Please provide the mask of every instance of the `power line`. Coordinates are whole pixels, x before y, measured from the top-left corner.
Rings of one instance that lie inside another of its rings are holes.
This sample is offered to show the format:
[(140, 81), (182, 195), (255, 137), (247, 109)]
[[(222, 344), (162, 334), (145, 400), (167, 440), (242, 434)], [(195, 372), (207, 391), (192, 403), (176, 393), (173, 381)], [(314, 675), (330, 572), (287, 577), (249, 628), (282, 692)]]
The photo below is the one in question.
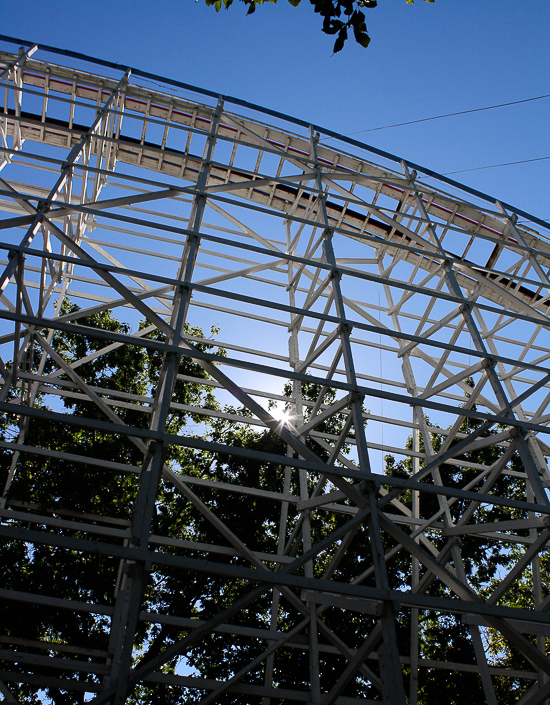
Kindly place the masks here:
[(510, 165), (514, 165), (527, 163), (550, 159), (550, 155), (545, 157), (537, 158), (504, 163), (494, 165), (490, 165), (479, 167), (443, 173), (441, 174), (445, 176), (462, 173), (474, 171), (494, 168), (506, 166)]
[(366, 129), (346, 134), (349, 136), (367, 132), (376, 131), (415, 124), (449, 117), (467, 114), (505, 107), (530, 102), (550, 97), (550, 94), (546, 94), (526, 99), (472, 109), (440, 115), (395, 124)]

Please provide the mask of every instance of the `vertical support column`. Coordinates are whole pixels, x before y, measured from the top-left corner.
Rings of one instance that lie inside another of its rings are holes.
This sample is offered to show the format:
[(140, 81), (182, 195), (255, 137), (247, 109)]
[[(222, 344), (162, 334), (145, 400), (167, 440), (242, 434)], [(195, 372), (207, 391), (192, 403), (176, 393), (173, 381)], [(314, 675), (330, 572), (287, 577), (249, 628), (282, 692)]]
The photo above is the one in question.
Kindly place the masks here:
[[(417, 207), (426, 223), (428, 232), (432, 241), (440, 251), (444, 266), (445, 275), (450, 291), (458, 298), (463, 299), (462, 313), (467, 329), (478, 352), (482, 353), (486, 362), (487, 375), (493, 391), (502, 411), (514, 419), (518, 417), (510, 405), (503, 385), (495, 369), (496, 363), (491, 353), (487, 350), (487, 346), (481, 332), (476, 324), (472, 311), (472, 302), (466, 299), (457, 280), (456, 275), (447, 257), (415, 184), (416, 172), (410, 173), (405, 162), (402, 162), (402, 167), (406, 177), (409, 181), (412, 194), (417, 202)], [(548, 504), (549, 500), (544, 490), (536, 460), (536, 456), (532, 453), (524, 436), (528, 436), (528, 432), (518, 437), (517, 446), (537, 500), (542, 503)]]
[[(300, 365), (298, 336), (299, 326), (292, 325), (298, 314), (291, 314), (291, 324), (289, 328), (290, 335), (288, 340), (289, 358), (289, 363), (293, 370)], [(292, 382), (291, 411), (291, 417), (296, 427), (303, 422), (303, 411), (301, 387), (301, 383), (295, 380)], [(279, 518), (277, 554), (282, 556), (285, 552), (286, 537), (289, 505), (288, 501), (282, 501)], [(287, 276), (290, 307), (296, 305), (296, 290), (298, 282), (294, 275), (294, 265), (291, 259), (287, 261)], [(270, 618), (270, 629), (276, 632), (278, 623), (278, 616), (281, 592), (274, 586), (272, 593), (272, 598)], [(266, 659), (264, 683), (266, 687), (272, 687), (273, 679), (275, 653), (271, 653)], [(292, 471), (291, 466), (286, 466), (284, 471), (283, 494), (290, 494)], [(286, 253), (292, 253), (293, 247), (292, 233), (288, 219), (285, 223), (286, 229)], [(271, 698), (265, 696), (262, 701), (263, 705), (271, 705)], [(293, 449), (287, 445), (287, 456), (292, 457)], [(309, 516), (308, 516), (307, 529), (309, 533)], [(306, 564), (310, 569), (311, 575), (311, 563)]]
[[(22, 99), (22, 68), (27, 59), (31, 57), (37, 49), (37, 45), (34, 45), (25, 50), (21, 47), (19, 51), (19, 56), (17, 60), (11, 64), (8, 64), (0, 74), (0, 85), (5, 78), (8, 82), (10, 74), (12, 78), (15, 109), (14, 113), (17, 118), (21, 115)], [(7, 120), (8, 110), (8, 89), (6, 86), (6, 95), (4, 109), (4, 118), (0, 117), (0, 137), (3, 147), (8, 148), (7, 134), (8, 134)], [(18, 121), (14, 126), (12, 142), (12, 149), (16, 151), (20, 150), (24, 141), (21, 137)], [(0, 160), (0, 171), (12, 160), (7, 152)]]
[[(110, 650), (113, 655), (110, 674), (104, 683), (106, 689), (113, 687), (115, 693), (111, 705), (123, 705), (126, 701), (134, 640), (144, 587), (149, 567), (144, 560), (136, 561), (126, 560), (122, 567), (122, 584), (117, 596), (111, 632)], [(185, 246), (179, 273), (180, 284), (175, 289), (170, 326), (173, 332), (166, 342), (169, 346), (181, 339), (190, 303), (191, 291), (188, 285), (191, 281), (199, 248), (201, 225), (206, 203), (206, 189), (216, 137), (223, 105), (221, 97), (212, 119), (205, 158), (198, 181), (189, 234)], [(163, 442), (153, 441), (148, 446), (144, 458), (132, 520), (132, 535), (130, 546), (139, 549), (147, 549), (155, 507), (155, 501), (167, 451)], [(181, 352), (165, 352), (153, 406), (150, 429), (161, 432), (165, 430), (174, 388), (176, 382)]]
[[(363, 397), (359, 390), (354, 364), (350, 338), (351, 331), (346, 322), (346, 312), (340, 283), (341, 273), (337, 265), (332, 242), (333, 231), (329, 223), (326, 206), (326, 195), (324, 191), (320, 165), (317, 155), (317, 146), (318, 138), (310, 127), (310, 146), (316, 174), (316, 183), (322, 218), (325, 229), (323, 247), (325, 260), (332, 268), (332, 287), (337, 316), (340, 320), (340, 335), (347, 382), (353, 387), (351, 409), (355, 430), (355, 435), (359, 466), (367, 475), (371, 473), (370, 462), (362, 413)], [(379, 648), (379, 659), (384, 702), (388, 705), (404, 705), (405, 699), (402, 678), (402, 672), (398, 649), (393, 605), (385, 604), (380, 621), (382, 628), (382, 642)], [(385, 592), (390, 590), (379, 522), (375, 486), (368, 482), (362, 483), (362, 490), (369, 510), (368, 525), (375, 577), (377, 587)]]
[[(532, 577), (533, 583), (533, 592), (534, 608), (540, 611), (543, 601), (540, 561), (538, 553), (531, 562)], [(546, 653), (546, 637), (540, 634), (536, 636), (536, 644), (541, 653)], [(539, 681), (542, 686), (549, 682), (550, 678), (545, 671), (539, 668), (537, 670)], [(530, 538), (534, 542), (539, 538), (537, 529), (532, 527), (529, 531)], [(534, 502), (534, 495), (531, 487), (527, 487), (527, 498), (529, 502)], [(535, 513), (529, 512), (529, 519), (535, 519)]]
[[(316, 604), (312, 600), (309, 604), (309, 625), (308, 630), (309, 650), (310, 692), (312, 705), (318, 705), (321, 701), (318, 640), (316, 610)], [(292, 380), (292, 417), (297, 428), (301, 427), (304, 423), (304, 416), (301, 381)], [(289, 353), (290, 364), (294, 371), (300, 366), (299, 339), (300, 324), (290, 326)], [(304, 508), (301, 525), (301, 540), (303, 553), (307, 553), (312, 547), (310, 510)], [(309, 499), (308, 472), (301, 467), (298, 472), (300, 498), (302, 502)], [(292, 266), (289, 261), (289, 304), (294, 307), (296, 302), (295, 294), (299, 279), (292, 276)], [(304, 575), (309, 578), (313, 578), (313, 561), (308, 561), (304, 566)], [(292, 323), (296, 319), (298, 314), (293, 314)], [(291, 244), (289, 240), (286, 245), (290, 249)]]
[[(20, 244), (22, 248), (29, 246), (37, 232), (43, 227), (46, 232), (47, 228), (42, 221), (61, 192), (66, 188), (69, 195), (74, 167), (83, 156), (89, 155), (91, 141), (98, 128), (108, 116), (110, 108), (122, 87), (126, 85), (131, 71), (127, 70), (116, 86), (103, 106), (97, 113), (94, 121), (83, 138), (73, 148), (63, 166), (60, 174), (45, 200), (39, 203), (36, 209), (27, 200), (19, 199), (19, 204), (26, 210), (35, 216)], [(17, 363), (24, 347), (29, 342), (26, 337), (20, 350), (19, 346), (20, 334), (16, 328), (14, 347), (14, 363), (11, 374), (6, 380), (0, 393), (0, 401), (4, 401), (12, 388), (16, 387)], [(0, 291), (4, 291), (20, 263), (19, 252), (14, 251), (9, 257), (4, 271), (0, 276)], [(8, 475), (0, 501), (0, 509), (5, 507), (9, 490), (12, 483), (19, 457), (19, 450), (13, 456)], [(21, 420), (18, 442), (23, 444), (29, 419), (25, 417)], [(41, 309), (45, 307), (54, 290), (53, 284), (46, 294), (41, 290)], [(38, 389), (36, 382), (27, 398), (28, 405), (32, 406)], [(12, 193), (17, 201), (17, 191), (7, 182), (0, 178), (3, 187)], [(59, 262), (58, 275), (61, 279), (62, 267), (66, 269), (72, 266)], [(60, 301), (63, 300), (68, 281), (64, 280)], [(40, 364), (42, 368), (46, 357), (45, 352)], [(36, 48), (36, 46), (28, 50), (27, 55), (31, 54)], [(57, 308), (54, 317), (59, 315), (60, 307)], [(48, 335), (48, 342), (52, 338), (51, 330)], [(22, 62), (25, 55), (21, 55), (18, 61)], [(79, 221), (79, 226), (84, 228), (83, 221)]]
[[(418, 608), (411, 608), (411, 622), (410, 627), (411, 633), (410, 656), (410, 674), (409, 697), (409, 705), (417, 705), (418, 700), (419, 674), (418, 670), (419, 662), (419, 612)], [(415, 593), (419, 581), (420, 571), (419, 559), (415, 556), (411, 555), (411, 591)], [(419, 518), (420, 514), (420, 496), (418, 490), (412, 490), (412, 518)], [(413, 451), (417, 454), (420, 450), (420, 430), (414, 427), (413, 432)], [(420, 461), (418, 456), (414, 455), (412, 459), (412, 465), (413, 475), (418, 474), (420, 467)], [(414, 539), (417, 544), (421, 543), (418, 536)]]
[[(511, 418), (515, 418), (515, 414), (510, 404), (501, 381), (496, 372), (494, 359), (487, 348), (481, 332), (475, 322), (472, 312), (472, 303), (464, 295), (436, 231), (415, 184), (416, 172), (410, 172), (405, 162), (401, 162), (403, 170), (410, 184), (411, 193), (417, 204), (418, 209), (426, 223), (426, 228), (431, 240), (439, 250), (443, 261), (445, 275), (450, 291), (457, 297), (463, 300), (462, 311), (463, 318), (476, 350), (484, 355), (488, 378), (496, 398), (502, 411)], [(548, 499), (545, 495), (538, 469), (524, 438), (521, 434), (517, 441), (517, 446), (534, 494), (538, 501), (548, 504)], [(479, 632), (472, 632), (473, 645), (480, 668), (480, 673), (486, 699), (489, 704), (496, 705), (496, 697), (493, 686)], [(458, 548), (456, 544), (451, 547), (458, 577), (464, 582), (465, 578), (464, 568)]]
[[(544, 478), (543, 485), (550, 488), (550, 471), (543, 454), (540, 446), (535, 436), (532, 432), (528, 432), (525, 436), (525, 442), (532, 454), (533, 460), (537, 467), (539, 474)], [(499, 209), (508, 219), (508, 228), (513, 238), (526, 248), (530, 249), (523, 234), (516, 226), (518, 220), (516, 214), (509, 214), (498, 200), (496, 204)], [(550, 292), (550, 278), (541, 265), (535, 252), (529, 252), (528, 258), (534, 270), (549, 294)], [(521, 405), (515, 405), (516, 412), (519, 418), (524, 419), (526, 418)], [(512, 390), (511, 380), (507, 377), (504, 383), (509, 392)]]

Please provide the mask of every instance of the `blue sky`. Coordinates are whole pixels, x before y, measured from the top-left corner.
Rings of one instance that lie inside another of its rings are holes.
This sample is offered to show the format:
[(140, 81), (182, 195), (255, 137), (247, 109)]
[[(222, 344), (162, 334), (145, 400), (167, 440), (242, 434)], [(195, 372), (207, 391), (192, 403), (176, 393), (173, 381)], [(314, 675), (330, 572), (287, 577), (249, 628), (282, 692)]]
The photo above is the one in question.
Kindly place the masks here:
[[(342, 52), (332, 57), (333, 39), (321, 33), (321, 21), (307, 0), (295, 9), (284, 0), (261, 7), (253, 16), (245, 17), (245, 6), (236, 0), (230, 10), (217, 13), (201, 0), (132, 0), (108, 1), (28, 0), (24, 3), (7, 0), (0, 31), (4, 34), (58, 46), (129, 65), (254, 102), (359, 138), (368, 143), (443, 173), (550, 156), (550, 98), (502, 108), (396, 128), (367, 132), (359, 131), (438, 115), (530, 98), (550, 93), (550, 3), (543, 0), (438, 0), (432, 5), (419, 0), (412, 7), (403, 0), (380, 0), (378, 8), (365, 11), (372, 43), (365, 51), (350, 40)], [(456, 174), (452, 177), (545, 219), (550, 219), (550, 159)]]

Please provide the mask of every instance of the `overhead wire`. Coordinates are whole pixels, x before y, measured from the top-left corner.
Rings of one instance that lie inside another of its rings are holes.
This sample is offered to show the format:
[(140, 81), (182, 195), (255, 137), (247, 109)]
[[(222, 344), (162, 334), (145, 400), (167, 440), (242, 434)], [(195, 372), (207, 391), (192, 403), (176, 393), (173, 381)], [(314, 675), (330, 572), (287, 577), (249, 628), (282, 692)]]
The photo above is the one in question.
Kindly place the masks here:
[(550, 159), (550, 156), (536, 158), (516, 161), (498, 164), (482, 166), (473, 168), (465, 169), (442, 173), (444, 176), (468, 172), (474, 171), (494, 168), (506, 166), (513, 165), (521, 164), (546, 160)]
[(387, 129), (415, 124), (450, 117), (490, 110), (503, 107), (511, 106), (534, 101), (549, 98), (550, 93), (525, 99), (472, 109), (439, 115), (395, 124), (365, 129), (350, 133), (346, 133), (346, 136), (350, 136), (367, 132), (377, 131)]
[[(345, 134), (351, 136), (363, 133), (411, 125), (434, 120), (484, 111), (536, 101), (550, 97), (550, 94), (544, 94), (535, 97), (477, 108), (434, 116), (400, 123), (361, 130)], [(448, 172), (441, 174), (445, 176), (475, 171), (502, 167), (546, 160), (550, 158), (549, 156), (484, 166)]]

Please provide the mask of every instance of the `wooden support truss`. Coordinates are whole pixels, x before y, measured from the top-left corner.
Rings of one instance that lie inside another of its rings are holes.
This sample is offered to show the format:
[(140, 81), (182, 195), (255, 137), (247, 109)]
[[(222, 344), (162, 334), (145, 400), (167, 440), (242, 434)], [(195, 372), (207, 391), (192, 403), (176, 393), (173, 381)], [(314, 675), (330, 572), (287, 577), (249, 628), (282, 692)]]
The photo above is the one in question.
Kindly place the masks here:
[[(350, 705), (355, 702), (416, 703), (423, 672), (439, 668), (455, 679), (477, 673), (487, 703), (496, 704), (495, 678), (513, 678), (524, 689), (523, 705), (547, 702), (550, 685), (550, 594), (542, 566), (550, 564), (550, 279), (550, 234), (541, 221), (409, 163), (342, 138), (328, 147), (320, 129), (162, 78), (164, 90), (153, 88), (139, 72), (75, 59), (36, 45), (16, 51), (6, 40), (0, 46), (1, 109), (0, 114), (0, 407), (7, 431), (1, 443), (5, 470), (0, 511), (0, 546), (53, 547), (75, 563), (97, 555), (113, 568), (112, 592), (101, 602), (61, 598), (48, 590), (1, 587), (0, 600), (18, 611), (30, 605), (62, 615), (91, 615), (102, 625), (103, 643), (88, 643), (84, 632), (71, 643), (0, 629), (0, 689), (8, 703), (20, 683), (84, 694), (89, 702), (122, 705), (133, 688), (164, 684), (201, 702), (299, 703)], [(83, 511), (63, 503), (64, 486), (55, 507), (20, 498), (17, 479), (47, 458), (106, 477), (137, 478), (126, 517)], [(162, 356), (158, 385), (139, 393), (93, 386), (80, 375), (83, 366), (123, 347)], [(239, 589), (213, 612), (152, 604), (146, 586), (168, 573), (188, 582), (205, 575)], [(127, 442), (138, 454), (139, 461), (64, 451), (53, 443), (33, 444), (33, 423), (79, 429)], [(474, 658), (461, 664), (427, 655), (421, 641), (428, 614), (467, 624)], [(270, 484), (225, 481), (167, 460), (169, 448), (222, 464), (233, 456), (264, 467), (281, 480)], [(190, 667), (189, 653), (219, 634), (251, 656), (225, 679), (206, 678)], [(268, 505), (273, 539), (261, 551), (245, 523), (237, 530), (215, 511), (220, 497)], [(279, 451), (235, 445), (189, 426), (175, 434), (169, 424), (174, 413), (259, 434), (269, 429), (280, 441)], [(155, 529), (162, 487), (168, 487), (214, 538), (208, 543), (177, 527)], [(510, 557), (498, 580), (484, 582), (465, 565), (475, 543), (494, 546)], [(164, 625), (177, 635), (147, 655), (136, 651), (136, 634)], [(210, 390), (217, 404), (178, 403), (173, 391), (180, 382)], [(62, 335), (97, 341), (85, 357), (70, 359), (55, 345)], [(498, 634), (523, 664), (514, 669), (486, 649), (488, 634)], [(107, 310), (128, 326), (118, 331), (84, 326), (79, 320)], [(304, 666), (302, 686), (285, 684), (280, 663), (296, 656)], [(197, 327), (208, 335), (211, 325), (220, 330), (215, 349), (203, 346)], [(179, 362), (193, 359), (202, 376), (182, 376)], [(338, 631), (339, 615), (354, 616), (356, 632)], [(71, 414), (71, 399), (87, 402), (88, 416)], [(328, 663), (339, 663), (337, 677), (327, 675)], [(520, 585), (529, 599), (514, 600)], [(410, 567), (397, 579), (396, 564)]]

